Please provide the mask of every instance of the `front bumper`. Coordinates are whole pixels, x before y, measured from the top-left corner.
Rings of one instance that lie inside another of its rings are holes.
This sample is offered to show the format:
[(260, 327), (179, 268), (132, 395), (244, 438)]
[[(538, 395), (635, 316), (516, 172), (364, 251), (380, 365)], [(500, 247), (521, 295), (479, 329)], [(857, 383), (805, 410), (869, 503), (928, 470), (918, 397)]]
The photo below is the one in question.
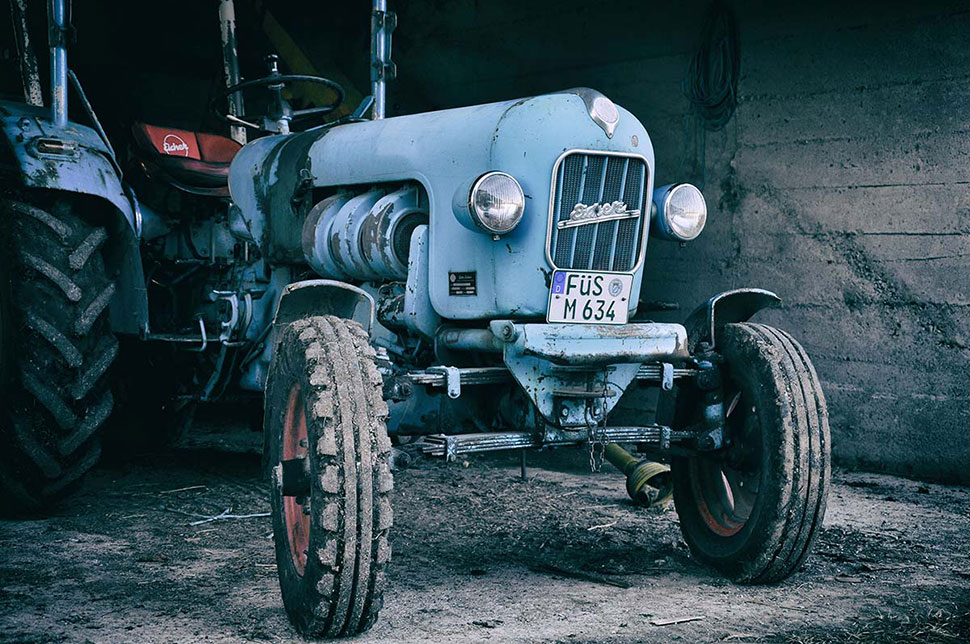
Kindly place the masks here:
[(521, 324), (505, 320), (491, 322), (491, 332), (503, 342), (503, 359), (510, 372), (548, 423), (563, 428), (584, 428), (603, 421), (635, 379), (643, 363), (670, 363), (683, 361), (689, 357), (687, 330), (680, 324), (636, 323), (615, 326), (583, 324)]
[(570, 324), (519, 324), (505, 320), (491, 322), (490, 328), (495, 336), (506, 342), (505, 355), (531, 356), (562, 365), (596, 365), (614, 363), (635, 363), (673, 361), (688, 358), (687, 331), (681, 324), (659, 323), (631, 323), (622, 325)]

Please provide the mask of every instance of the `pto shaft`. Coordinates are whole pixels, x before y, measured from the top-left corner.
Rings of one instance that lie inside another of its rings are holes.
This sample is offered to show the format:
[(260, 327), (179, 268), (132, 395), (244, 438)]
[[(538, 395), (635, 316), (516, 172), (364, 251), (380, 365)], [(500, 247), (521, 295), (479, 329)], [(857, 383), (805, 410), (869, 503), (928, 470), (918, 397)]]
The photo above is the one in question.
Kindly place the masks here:
[(630, 497), (635, 503), (647, 506), (653, 506), (665, 503), (672, 497), (672, 483), (669, 466), (662, 464), (645, 460), (639, 461), (631, 454), (615, 443), (611, 443), (605, 447), (605, 458), (627, 477), (626, 489)]

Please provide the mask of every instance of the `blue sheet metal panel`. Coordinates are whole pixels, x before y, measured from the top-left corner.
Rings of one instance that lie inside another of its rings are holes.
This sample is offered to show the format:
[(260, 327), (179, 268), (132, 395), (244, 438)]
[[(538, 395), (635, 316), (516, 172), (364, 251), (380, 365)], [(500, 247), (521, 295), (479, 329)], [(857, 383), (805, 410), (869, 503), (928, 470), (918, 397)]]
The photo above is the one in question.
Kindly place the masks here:
[(423, 224), (416, 227), (411, 240), (404, 306), (405, 324), (413, 331), (428, 338), (433, 339), (441, 321), (439, 316), (434, 310), (429, 297), (427, 280), (429, 256), (428, 241), (428, 226)]
[[(641, 155), (646, 163), (646, 195), (652, 191), (654, 158), (649, 138), (642, 125), (627, 111), (618, 107), (620, 118), (612, 139), (590, 117), (582, 97), (565, 93), (345, 125), (317, 132), (263, 138), (246, 146), (235, 158), (230, 175), (231, 192), (259, 243), (266, 244), (273, 211), (288, 211), (298, 170), (309, 167), (314, 187), (349, 186), (409, 180), (420, 181), (428, 194), (430, 205), (430, 280), (432, 304), (441, 317), (455, 319), (536, 316), (545, 312), (551, 266), (545, 252), (555, 162), (569, 149)], [(457, 191), (490, 169), (507, 171), (519, 180), (526, 195), (525, 217), (516, 229), (498, 240), (460, 225), (451, 208)], [(476, 273), (475, 295), (449, 295), (449, 274)], [(634, 293), (639, 291), (643, 271), (635, 272)]]
[[(271, 208), (269, 194), (280, 184), (279, 153), (284, 143), (297, 136), (274, 135), (260, 138), (245, 145), (235, 156), (230, 167), (229, 188), (233, 203), (240, 208), (241, 214), (252, 237), (261, 248), (266, 248), (267, 221)], [(296, 170), (292, 169), (290, 174), (295, 174)]]
[[(652, 193), (654, 160), (653, 149), (645, 129), (631, 113), (618, 107), (620, 118), (612, 139), (590, 118), (584, 100), (572, 94), (553, 94), (525, 99), (338, 126), (320, 135), (309, 133), (297, 136), (318, 136), (308, 151), (315, 186), (335, 186), (409, 180), (419, 181), (428, 193), (430, 204), (430, 271), (431, 299), (436, 311), (444, 318), (457, 319), (534, 316), (545, 314), (551, 267), (545, 253), (554, 165), (563, 153), (573, 149), (641, 155), (647, 163), (646, 194)], [(523, 222), (514, 231), (497, 239), (462, 227), (451, 210), (456, 191), (483, 172), (500, 169), (517, 177), (527, 197)], [(476, 273), (476, 295), (449, 295), (449, 273)], [(643, 271), (636, 271), (634, 293), (639, 291)], [(236, 181), (232, 193), (237, 198)]]

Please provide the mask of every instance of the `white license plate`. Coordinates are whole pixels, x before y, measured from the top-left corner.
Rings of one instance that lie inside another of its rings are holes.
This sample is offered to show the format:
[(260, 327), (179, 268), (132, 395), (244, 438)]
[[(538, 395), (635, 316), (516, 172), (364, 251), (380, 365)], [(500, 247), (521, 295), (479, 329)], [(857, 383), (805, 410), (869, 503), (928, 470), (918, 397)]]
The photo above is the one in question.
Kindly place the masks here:
[(628, 274), (555, 270), (553, 275), (547, 315), (547, 321), (551, 323), (572, 323), (623, 324), (627, 323), (633, 276)]

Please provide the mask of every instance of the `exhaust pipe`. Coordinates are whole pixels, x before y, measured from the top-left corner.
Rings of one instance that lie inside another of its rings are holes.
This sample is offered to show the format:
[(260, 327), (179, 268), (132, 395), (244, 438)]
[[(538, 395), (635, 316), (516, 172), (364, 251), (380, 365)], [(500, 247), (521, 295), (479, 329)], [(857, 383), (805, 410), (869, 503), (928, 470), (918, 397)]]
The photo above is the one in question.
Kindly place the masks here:
[(26, 0), (11, 0), (10, 5), (14, 29), (15, 42), (20, 62), (22, 80), (26, 103), (33, 106), (43, 107), (43, 94), (38, 69), (38, 62), (29, 36), (26, 15)]
[(51, 99), (52, 118), (56, 127), (65, 127), (68, 121), (67, 108), (67, 89), (68, 85), (67, 68), (67, 38), (69, 22), (65, 0), (50, 0), (48, 4), (50, 28), (49, 32)]
[(373, 102), (372, 113), (372, 119), (381, 119), (385, 118), (386, 102), (386, 81), (396, 78), (396, 66), (391, 59), (391, 35), (396, 26), (396, 14), (387, 10), (387, 0), (373, 0), (371, 32), (371, 81)]
[(672, 480), (669, 466), (662, 464), (645, 460), (640, 461), (614, 442), (606, 446), (604, 455), (606, 459), (627, 477), (626, 487), (628, 494), (635, 504), (651, 507), (667, 503), (672, 497)]
[[(219, 16), (223, 63), (223, 71), (227, 89), (237, 84), (241, 81), (238, 59), (235, 24), (234, 0), (220, 0), (218, 11)], [(241, 91), (228, 95), (228, 103), (229, 113), (240, 118), (244, 114), (243, 97)], [(247, 134), (245, 128), (239, 125), (230, 125), (230, 137), (234, 140), (243, 145), (247, 143)]]

